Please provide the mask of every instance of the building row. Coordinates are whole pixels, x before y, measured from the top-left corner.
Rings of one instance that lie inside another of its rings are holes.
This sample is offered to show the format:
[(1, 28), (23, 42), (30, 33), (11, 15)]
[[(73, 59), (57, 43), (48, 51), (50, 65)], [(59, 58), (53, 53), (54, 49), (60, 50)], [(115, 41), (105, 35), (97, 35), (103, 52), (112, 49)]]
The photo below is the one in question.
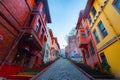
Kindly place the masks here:
[(120, 64), (119, 60), (120, 56), (120, 22), (119, 24), (120, 16), (120, 0), (88, 0), (87, 4), (84, 10), (81, 10), (80, 13), (77, 23), (76, 28), (77, 31), (76, 36), (78, 38), (76, 38), (78, 46), (81, 50), (82, 57), (83, 63), (91, 66), (92, 67), (100, 70), (114, 73), (116, 76), (120, 76)]
[(43, 62), (46, 63), (54, 60), (58, 57), (60, 50), (60, 48), (56, 37), (53, 36), (52, 30), (47, 27), (47, 23), (51, 23), (51, 19), (50, 15), (49, 8), (47, 0), (7, 0), (7, 3), (5, 0), (1, 0), (3, 1), (0, 1), (0, 68), (1, 70), (4, 65), (14, 66), (15, 65), (23, 67), (31, 68), (35, 65), (37, 66)]
[(69, 34), (68, 39), (67, 43), (69, 44), (65, 47), (65, 53), (66, 57), (76, 61), (78, 62), (82, 62), (82, 57), (81, 50), (78, 46), (77, 43), (77, 39), (76, 35), (70, 35)]

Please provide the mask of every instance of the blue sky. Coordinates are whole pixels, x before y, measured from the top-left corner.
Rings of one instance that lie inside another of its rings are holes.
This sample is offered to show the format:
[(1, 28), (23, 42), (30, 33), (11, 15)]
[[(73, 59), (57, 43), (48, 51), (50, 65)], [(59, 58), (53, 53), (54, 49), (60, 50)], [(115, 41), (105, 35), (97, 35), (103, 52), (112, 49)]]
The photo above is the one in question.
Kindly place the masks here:
[(71, 29), (75, 27), (77, 22), (80, 10), (83, 10), (85, 8), (87, 1), (88, 0), (48, 0), (49, 7), (51, 19), (52, 21), (52, 23), (48, 24), (48, 28), (49, 27), (53, 30), (53, 34), (56, 38), (57, 37), (59, 43), (61, 48), (64, 48), (67, 44), (66, 40), (65, 39), (66, 35), (68, 35), (71, 30)]

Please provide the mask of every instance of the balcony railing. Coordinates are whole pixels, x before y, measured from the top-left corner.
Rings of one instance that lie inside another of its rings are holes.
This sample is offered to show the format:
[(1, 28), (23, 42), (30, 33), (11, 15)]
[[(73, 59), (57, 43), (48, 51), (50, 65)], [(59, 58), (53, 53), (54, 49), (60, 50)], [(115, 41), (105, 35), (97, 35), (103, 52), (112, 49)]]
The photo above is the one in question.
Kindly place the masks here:
[(87, 46), (88, 45), (90, 41), (91, 35), (88, 35), (84, 37), (82, 36), (79, 37), (79, 42), (78, 40), (79, 47), (83, 48)]
[(88, 38), (83, 38), (85, 39), (80, 39), (79, 43), (79, 47), (82, 48), (87, 46), (89, 42)]

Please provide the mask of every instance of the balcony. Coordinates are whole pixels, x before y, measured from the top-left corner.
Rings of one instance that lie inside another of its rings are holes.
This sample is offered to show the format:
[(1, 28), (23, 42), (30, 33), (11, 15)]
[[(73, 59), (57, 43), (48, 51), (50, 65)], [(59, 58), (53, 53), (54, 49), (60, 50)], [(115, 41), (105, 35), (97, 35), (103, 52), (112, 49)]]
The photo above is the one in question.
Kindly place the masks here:
[(85, 33), (85, 29), (84, 28), (80, 28), (80, 34), (79, 32), (80, 35), (78, 37), (78, 45), (80, 48), (84, 48), (85, 47), (89, 44), (90, 38), (91, 37), (89, 33), (89, 35)]
[(40, 45), (43, 49), (43, 41), (40, 36), (40, 39), (37, 34), (33, 29), (34, 28), (24, 28), (27, 34), (31, 35), (32, 37), (33, 35), (33, 39), (38, 43), (37, 46), (39, 43), (39, 47)]
[(89, 41), (90, 41), (88, 37), (86, 38), (80, 38), (79, 43), (79, 47), (82, 48), (86, 47), (88, 45)]

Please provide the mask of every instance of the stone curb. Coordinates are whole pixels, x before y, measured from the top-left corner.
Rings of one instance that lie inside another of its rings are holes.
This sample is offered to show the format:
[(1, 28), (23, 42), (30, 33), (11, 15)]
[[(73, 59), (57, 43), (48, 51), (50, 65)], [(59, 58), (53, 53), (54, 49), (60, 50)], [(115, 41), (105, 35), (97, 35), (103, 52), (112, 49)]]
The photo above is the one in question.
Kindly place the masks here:
[(76, 67), (79, 71), (83, 72), (83, 74), (84, 74), (89, 78), (91, 79), (89, 80), (120, 80), (120, 79), (96, 79), (90, 75), (80, 68), (73, 63), (68, 59), (69, 62)]
[(68, 59), (68, 61), (80, 71), (91, 80), (97, 80), (94, 78), (90, 75), (77, 66), (74, 64)]

